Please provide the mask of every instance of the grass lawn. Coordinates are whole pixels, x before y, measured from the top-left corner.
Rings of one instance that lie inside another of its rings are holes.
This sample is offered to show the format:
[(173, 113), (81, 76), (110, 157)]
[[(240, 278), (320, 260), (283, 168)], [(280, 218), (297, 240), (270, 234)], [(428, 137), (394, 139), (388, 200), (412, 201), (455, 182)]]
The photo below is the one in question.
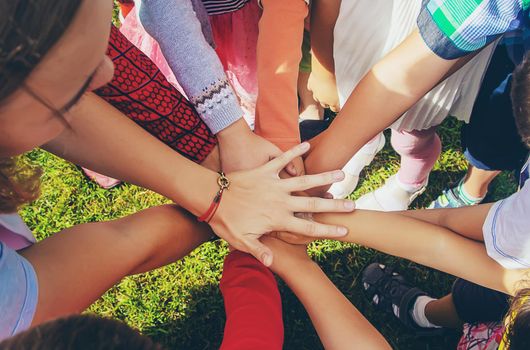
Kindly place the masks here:
[[(223, 303), (218, 288), (223, 259), (227, 252), (225, 244), (216, 242), (205, 244), (184, 260), (150, 273), (126, 278), (90, 307), (89, 311), (101, 315), (120, 319), (172, 349), (216, 349), (221, 342), (224, 323)], [(23, 217), (40, 240), (72, 225), (121, 217), (145, 208), (168, 202), (163, 197), (141, 188), (126, 184), (114, 189), (107, 191), (86, 180), (77, 168), (43, 151), (33, 151), (26, 156), (44, 169), (43, 192), (39, 200), (23, 209)], [(396, 349), (454, 349), (458, 333), (426, 340), (416, 339), (394, 318), (374, 312), (363, 296), (359, 277), (363, 267), (373, 261), (399, 264), (404, 275), (435, 296), (441, 296), (449, 291), (453, 277), (401, 260), (393, 258), (359, 246), (326, 241), (316, 243), (310, 247), (311, 254), (333, 281), (387, 338)], [(432, 174), (427, 192), (416, 201), (415, 207), (425, 207), (446, 185), (459, 179), (467, 166), (459, 147), (459, 123), (449, 118), (440, 130), (444, 146), (443, 153)], [(280, 283), (284, 303), (285, 349), (321, 349), (322, 347), (305, 311), (287, 287)], [(354, 198), (378, 186), (398, 169), (398, 158), (388, 145), (365, 173), (357, 191), (353, 194)], [(516, 188), (512, 174), (503, 174), (494, 182), (491, 201), (510, 195)]]

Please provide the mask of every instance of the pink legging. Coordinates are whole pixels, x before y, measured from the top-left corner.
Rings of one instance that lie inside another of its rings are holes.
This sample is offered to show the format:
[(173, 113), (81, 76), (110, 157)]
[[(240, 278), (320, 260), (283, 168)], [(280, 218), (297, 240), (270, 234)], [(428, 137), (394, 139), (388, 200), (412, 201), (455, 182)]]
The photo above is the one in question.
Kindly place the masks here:
[(399, 132), (392, 129), (391, 143), (394, 149), (401, 157), (401, 165), (398, 174), (398, 178), (401, 183), (409, 185), (418, 186), (422, 185), (425, 181), (433, 167), (441, 152), (441, 141), (436, 132), (436, 126), (424, 130), (402, 131)]

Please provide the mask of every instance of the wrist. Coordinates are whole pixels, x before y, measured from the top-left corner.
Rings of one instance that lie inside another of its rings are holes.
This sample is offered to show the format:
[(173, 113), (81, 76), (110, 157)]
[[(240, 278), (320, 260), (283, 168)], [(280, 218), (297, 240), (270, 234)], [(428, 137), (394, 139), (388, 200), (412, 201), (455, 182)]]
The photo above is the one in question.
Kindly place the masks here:
[(194, 215), (198, 217), (202, 215), (207, 211), (219, 189), (217, 182), (219, 175), (215, 172), (202, 167), (197, 167), (193, 173), (188, 177), (183, 177), (175, 176), (173, 181), (174, 185), (174, 195), (170, 198)]
[(275, 253), (273, 261), (271, 268), (282, 280), (290, 279), (298, 275), (298, 271), (314, 268), (318, 265), (306, 255), (302, 257), (295, 256), (297, 257), (283, 255)]
[(222, 130), (217, 134), (217, 138), (221, 148), (223, 143), (233, 141), (237, 141), (246, 136), (253, 134), (245, 120), (241, 116), (241, 118), (226, 128)]

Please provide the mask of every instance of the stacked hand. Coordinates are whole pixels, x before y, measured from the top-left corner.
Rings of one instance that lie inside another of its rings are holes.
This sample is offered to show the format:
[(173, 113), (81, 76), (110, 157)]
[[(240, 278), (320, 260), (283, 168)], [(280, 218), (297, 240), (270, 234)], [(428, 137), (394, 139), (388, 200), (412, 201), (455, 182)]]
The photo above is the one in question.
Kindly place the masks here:
[(223, 168), (232, 167), (245, 168), (244, 164), (251, 165), (274, 158), (266, 163), (251, 170), (231, 172), (227, 175), (231, 182), (230, 189), (224, 193), (221, 205), (210, 223), (214, 231), (236, 249), (250, 253), (267, 266), (271, 265), (273, 258), (273, 252), (258, 239), (265, 234), (277, 231), (284, 231), (308, 237), (340, 237), (347, 234), (347, 228), (322, 224), (294, 216), (295, 213), (350, 212), (354, 210), (354, 203), (347, 200), (336, 200), (311, 197), (302, 197), (291, 195), (293, 193), (341, 181), (345, 176), (340, 170), (316, 175), (305, 175), (282, 180), (278, 174), (287, 167), (288, 172), (294, 175), (296, 171), (292, 165), (293, 160), (300, 157), (309, 150), (309, 144), (303, 143), (282, 154), (275, 146), (253, 134), (248, 142), (245, 147), (241, 147), (246, 153), (242, 156), (251, 160), (241, 162), (234, 154), (223, 151), (223, 144), (220, 139), (220, 149)]
[(308, 90), (312, 91), (313, 95), (313, 99), (319, 103), (324, 108), (328, 108), (335, 112), (340, 112), (340, 106), (336, 81), (334, 74), (326, 71), (322, 69), (320, 70), (316, 70), (312, 71), (308, 81)]

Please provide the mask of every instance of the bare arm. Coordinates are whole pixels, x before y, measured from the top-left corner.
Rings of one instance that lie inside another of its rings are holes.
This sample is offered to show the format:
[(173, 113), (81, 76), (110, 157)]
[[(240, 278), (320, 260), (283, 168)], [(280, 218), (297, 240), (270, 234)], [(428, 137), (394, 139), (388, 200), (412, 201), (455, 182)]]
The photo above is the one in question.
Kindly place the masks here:
[(444, 227), (438, 226), (396, 213), (389, 213), (359, 210), (351, 214), (345, 215), (324, 214), (316, 216), (317, 220), (328, 223), (340, 223), (348, 227), (349, 233), (342, 241), (360, 244), (388, 254), (408, 259), (423, 265), (463, 278), (486, 287), (510, 294), (516, 292), (518, 282), (526, 276), (530, 270), (507, 270), (488, 256), (484, 244), (462, 236)]
[(489, 203), (476, 206), (472, 206), (460, 208), (448, 209), (413, 210), (405, 211), (398, 213), (404, 216), (414, 218), (429, 223), (443, 227), (468, 238), (478, 241), (483, 241), (483, 225), (490, 210), (494, 203)]
[(339, 14), (341, 0), (313, 0), (311, 7), (311, 26), (310, 31), (311, 35), (312, 65), (319, 64), (319, 68), (327, 70), (329, 73), (334, 74), (334, 59), (333, 55), (334, 31), (335, 24)]
[[(307, 157), (305, 163), (309, 173), (319, 172), (325, 169), (340, 168), (367, 142), (378, 133), (388, 127), (435, 85), (457, 64), (459, 60), (445, 60), (437, 56), (423, 41), (417, 30), (409, 36), (404, 42), (375, 65), (360, 82), (331, 126), (317, 138), (313, 150)], [(329, 157), (332, 152), (335, 156)]]
[(30, 261), (38, 276), (39, 292), (37, 308), (33, 323), (35, 325), (51, 319), (82, 311), (125, 276), (151, 270), (181, 259), (211, 236), (212, 232), (207, 225), (199, 223), (188, 213), (171, 205), (154, 208), (111, 222), (83, 224), (67, 229), (24, 250), (21, 254)]
[(329, 350), (356, 349), (392, 349), (384, 338), (335, 286), (327, 277), (317, 264), (310, 260), (307, 255), (305, 246), (293, 246), (273, 238), (266, 238), (266, 243), (271, 246), (277, 258), (272, 268), (290, 287), (305, 307), (320, 338), (325, 348)]
[(90, 92), (84, 97), (74, 111), (75, 115), (69, 120), (70, 127), (57, 138), (47, 144), (43, 148), (69, 161), (96, 171), (152, 190), (173, 200), (197, 215), (201, 215), (208, 207), (213, 193), (217, 190), (215, 172), (206, 169), (184, 158), (141, 128), (109, 104)]
[(321, 104), (325, 108), (329, 108), (335, 112), (339, 112), (340, 106), (335, 76), (334, 53), (334, 27), (339, 14), (341, 0), (317, 0), (312, 2), (311, 21), (311, 26), (310, 30), (311, 38), (311, 74), (308, 83), (308, 89), (313, 92), (313, 98)]
[[(206, 212), (219, 188), (217, 174), (186, 159), (152, 136), (104, 101), (89, 93), (71, 113), (70, 128), (55, 140), (46, 145), (46, 149), (66, 159), (105, 174), (148, 188), (168, 197), (198, 217)], [(305, 235), (309, 234), (340, 235), (337, 228), (308, 222), (294, 217), (293, 212), (353, 210), (340, 201), (294, 197), (289, 193), (317, 186), (341, 180), (331, 173), (308, 178), (300, 177), (281, 181), (277, 175), (289, 162), (305, 153), (308, 148), (298, 147), (253, 170), (229, 173), (230, 189), (223, 194), (222, 203), (210, 222), (211, 227), (221, 237), (238, 249), (250, 253), (263, 262), (270, 262), (272, 258), (269, 250), (258, 241), (260, 235), (277, 230), (290, 231)]]

